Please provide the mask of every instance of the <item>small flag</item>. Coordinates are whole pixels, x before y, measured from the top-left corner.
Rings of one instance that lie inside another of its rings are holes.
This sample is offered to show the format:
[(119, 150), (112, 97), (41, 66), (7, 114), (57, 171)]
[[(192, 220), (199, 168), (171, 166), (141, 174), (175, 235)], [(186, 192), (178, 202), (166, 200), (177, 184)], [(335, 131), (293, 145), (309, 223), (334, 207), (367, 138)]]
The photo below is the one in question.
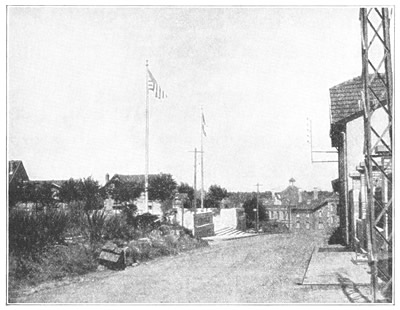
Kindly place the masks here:
[(202, 112), (202, 131), (205, 137), (206, 135), (207, 137), (205, 130), (205, 128), (206, 124), (204, 115)]
[(155, 98), (159, 99), (163, 99), (167, 98), (167, 96), (165, 92), (161, 89), (161, 87), (156, 80), (150, 71), (150, 70), (147, 69), (148, 73), (148, 90), (153, 91), (155, 94)]

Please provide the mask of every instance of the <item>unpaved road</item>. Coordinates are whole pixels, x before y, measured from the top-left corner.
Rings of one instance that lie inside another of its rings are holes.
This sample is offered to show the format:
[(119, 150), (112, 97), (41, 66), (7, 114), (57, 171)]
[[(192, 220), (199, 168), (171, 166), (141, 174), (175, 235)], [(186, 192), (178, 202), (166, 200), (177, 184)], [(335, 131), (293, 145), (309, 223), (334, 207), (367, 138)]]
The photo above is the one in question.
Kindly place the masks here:
[(108, 272), (107, 276), (94, 278), (89, 275), (85, 281), (40, 291), (27, 296), (20, 297), (12, 301), (19, 303), (344, 303), (349, 302), (340, 288), (319, 290), (307, 288), (298, 284), (302, 280), (309, 258), (314, 246), (322, 241), (317, 235), (280, 234), (282, 235), (262, 235), (249, 238), (218, 242), (207, 247), (176, 256), (165, 257), (134, 267), (130, 267), (123, 271)]

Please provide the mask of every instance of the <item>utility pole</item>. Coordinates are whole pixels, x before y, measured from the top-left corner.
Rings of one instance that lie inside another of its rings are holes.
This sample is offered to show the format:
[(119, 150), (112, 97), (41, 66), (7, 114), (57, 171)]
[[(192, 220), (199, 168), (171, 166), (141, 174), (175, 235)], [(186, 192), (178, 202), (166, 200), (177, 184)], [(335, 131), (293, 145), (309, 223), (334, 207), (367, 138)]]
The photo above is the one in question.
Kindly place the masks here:
[(148, 183), (149, 161), (149, 88), (148, 83), (149, 79), (148, 74), (148, 62), (146, 59), (146, 102), (145, 115), (146, 119), (145, 140), (145, 207), (147, 212), (149, 211), (148, 207)]
[(197, 153), (202, 153), (202, 152), (197, 150), (197, 148), (195, 148), (194, 151), (189, 151), (194, 153), (194, 199), (193, 206), (195, 215), (197, 211), (197, 205), (196, 207), (197, 201), (197, 192), (196, 194), (197, 186)]
[(203, 211), (204, 207), (204, 172), (203, 159), (204, 155), (203, 146), (203, 135), (205, 135), (205, 130), (204, 128), (205, 124), (205, 120), (203, 111), (203, 107), (201, 107), (201, 208)]
[(257, 197), (256, 195), (257, 200), (256, 215), (256, 231), (258, 234), (259, 230), (259, 187), (263, 185), (258, 183), (254, 186), (257, 186)]
[(196, 194), (197, 186), (196, 174), (197, 170), (197, 148), (195, 148), (194, 153), (194, 202), (193, 207), (194, 205), (194, 211), (195, 215), (197, 211), (197, 192)]

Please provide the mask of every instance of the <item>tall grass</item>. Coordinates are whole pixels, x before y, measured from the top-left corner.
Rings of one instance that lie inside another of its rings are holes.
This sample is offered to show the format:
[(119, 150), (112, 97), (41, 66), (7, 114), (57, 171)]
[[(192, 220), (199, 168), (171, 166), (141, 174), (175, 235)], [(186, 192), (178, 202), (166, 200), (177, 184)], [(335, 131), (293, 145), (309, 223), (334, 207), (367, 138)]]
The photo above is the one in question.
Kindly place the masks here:
[(34, 258), (43, 251), (45, 247), (60, 243), (64, 240), (64, 236), (69, 223), (68, 215), (64, 211), (51, 210), (40, 212), (34, 212), (32, 213), (20, 210), (11, 210), (9, 218), (9, 250), (10, 254), (14, 254), (20, 256)]
[[(79, 204), (72, 204), (67, 211), (49, 209), (41, 212), (30, 212), (11, 209), (9, 215), (9, 284), (11, 288), (17, 288), (21, 285), (34, 284), (49, 280), (59, 279), (69, 275), (83, 274), (96, 269), (98, 264), (97, 260), (102, 248), (108, 240), (118, 245), (133, 243), (138, 251), (137, 259), (150, 259), (158, 256), (174, 254), (182, 250), (192, 249), (205, 244), (189, 235), (180, 227), (172, 227), (168, 224), (162, 225), (156, 216), (149, 214), (135, 215), (132, 210), (126, 210), (117, 215), (109, 216), (102, 210), (85, 212)], [(137, 240), (144, 237), (148, 238), (146, 242), (142, 244)], [(64, 240), (66, 236), (70, 237), (68, 245)], [(177, 229), (181, 231), (180, 235), (175, 234)]]

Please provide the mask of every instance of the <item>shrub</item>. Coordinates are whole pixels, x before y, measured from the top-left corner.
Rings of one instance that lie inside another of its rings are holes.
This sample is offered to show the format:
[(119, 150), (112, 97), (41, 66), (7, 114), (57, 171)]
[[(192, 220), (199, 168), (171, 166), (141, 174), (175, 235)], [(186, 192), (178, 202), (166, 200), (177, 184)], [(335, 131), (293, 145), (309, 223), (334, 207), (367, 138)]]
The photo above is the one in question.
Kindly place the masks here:
[(88, 230), (89, 234), (90, 240), (92, 243), (100, 241), (106, 230), (106, 215), (104, 211), (102, 210), (94, 210), (91, 214), (87, 214), (86, 221), (86, 229)]
[(69, 223), (68, 215), (62, 211), (52, 210), (36, 213), (31, 213), (21, 210), (11, 210), (9, 218), (9, 249), (11, 253), (21, 256), (29, 256), (33, 258), (41, 253), (45, 247), (54, 244), (63, 242), (65, 233)]
[(44, 281), (60, 279), (72, 275), (81, 275), (96, 270), (98, 264), (96, 258), (91, 249), (79, 244), (64, 246), (59, 246), (46, 249), (38, 259), (34, 260), (25, 257), (10, 255), (9, 275), (10, 281), (10, 287), (18, 287), (18, 285), (22, 283), (30, 285), (34, 285)]
[(139, 230), (142, 231), (143, 235), (147, 235), (148, 234), (153, 230), (157, 228), (161, 225), (159, 220), (157, 216), (149, 213), (145, 213), (141, 215), (138, 215), (133, 219), (132, 224), (134, 228)]

